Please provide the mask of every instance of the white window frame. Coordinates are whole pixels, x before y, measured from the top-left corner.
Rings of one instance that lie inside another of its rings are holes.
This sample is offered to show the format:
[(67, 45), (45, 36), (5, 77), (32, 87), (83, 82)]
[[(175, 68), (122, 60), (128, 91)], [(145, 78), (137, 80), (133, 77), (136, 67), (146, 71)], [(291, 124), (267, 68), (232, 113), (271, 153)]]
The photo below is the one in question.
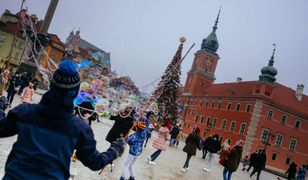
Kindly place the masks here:
[[(296, 119), (294, 127), (297, 129), (300, 129), (302, 121), (298, 119)], [(299, 126), (297, 127), (296, 128), (297, 122), (299, 122)]]
[[(229, 132), (233, 132), (235, 131), (236, 123), (236, 121), (232, 120), (234, 121), (231, 121), (229, 129)], [(232, 125), (234, 124), (233, 130), (231, 131)]]
[[(269, 135), (270, 131), (267, 129), (263, 129), (261, 134), (260, 139), (262, 142), (267, 142), (268, 138), (269, 140)], [(267, 134), (265, 140), (263, 140), (263, 135), (266, 130)]]
[[(270, 109), (269, 109), (267, 113), (267, 118), (269, 119), (273, 119), (274, 114), (274, 110)], [(271, 117), (269, 117), (270, 112), (272, 112), (272, 113)]]
[[(284, 137), (283, 134), (278, 133), (276, 138), (275, 145), (279, 147), (282, 145), (283, 137)], [(281, 139), (280, 144), (278, 144), (278, 138), (280, 135)]]
[[(281, 117), (281, 124), (286, 124), (287, 122), (288, 116), (285, 114), (284, 113)], [(285, 121), (285, 122), (282, 121), (284, 116), (285, 118), (286, 116)]]
[[(250, 112), (251, 110), (252, 104), (247, 104), (246, 107), (245, 112)], [(249, 111), (247, 111), (247, 110), (249, 106)]]
[[(241, 123), (241, 126), (239, 132), (240, 135), (244, 135), (247, 127), (247, 123)], [(245, 127), (243, 133), (241, 133), (243, 125), (245, 125)]]
[[(235, 110), (239, 112), (241, 107), (241, 103), (237, 103)], [(238, 108), (239, 105), (239, 110)]]
[[(289, 148), (290, 151), (295, 151), (297, 143), (297, 139), (293, 138), (291, 138)], [(295, 142), (294, 147), (292, 150), (291, 147), (292, 143), (294, 140)], [(292, 140), (293, 140), (293, 141), (292, 141)]]
[[(227, 123), (227, 119), (223, 119), (222, 121), (221, 128), (223, 130), (225, 130)], [(225, 122), (225, 123), (224, 124), (224, 122)]]
[(215, 117), (213, 119), (212, 128), (216, 127), (218, 119), (219, 118)]

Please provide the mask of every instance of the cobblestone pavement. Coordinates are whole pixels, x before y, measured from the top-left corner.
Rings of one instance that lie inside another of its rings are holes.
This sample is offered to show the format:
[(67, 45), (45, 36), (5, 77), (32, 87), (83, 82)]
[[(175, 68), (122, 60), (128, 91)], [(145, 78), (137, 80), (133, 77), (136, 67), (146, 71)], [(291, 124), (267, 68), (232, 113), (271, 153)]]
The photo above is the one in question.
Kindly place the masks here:
[[(149, 180), (147, 179), (166, 180), (172, 179), (183, 180), (193, 180), (206, 179), (211, 180), (222, 179), (222, 175), (223, 167), (218, 163), (218, 156), (210, 172), (201, 171), (204, 165), (204, 161), (201, 157), (201, 151), (197, 151), (197, 156), (191, 158), (189, 170), (185, 173), (180, 170), (183, 165), (187, 154), (182, 151), (183, 145), (181, 141), (179, 148), (167, 148), (167, 150), (160, 155), (156, 161), (157, 166), (148, 165), (146, 157), (156, 150), (152, 147), (152, 141), (156, 136), (155, 132), (150, 140), (149, 140), (147, 148), (144, 149), (143, 153), (138, 158), (135, 166), (136, 172), (136, 179)], [(71, 173), (75, 175), (73, 180), (86, 180), (93, 179), (102, 180), (119, 179), (121, 172), (122, 165), (126, 159), (128, 152), (128, 147), (126, 147), (125, 154), (114, 162), (113, 172), (110, 171), (110, 167), (106, 167), (101, 175), (98, 175), (98, 171), (92, 171), (86, 167), (83, 166), (79, 161), (71, 164)], [(109, 143), (104, 140), (112, 124), (112, 122), (108, 120), (102, 120), (98, 123), (94, 122), (92, 126), (97, 142), (97, 148), (101, 151), (105, 151), (109, 147)], [(0, 139), (0, 177), (3, 177), (6, 159), (11, 149), (12, 145), (16, 140), (16, 136), (13, 137)], [(239, 168), (232, 176), (232, 179), (239, 180), (256, 179), (256, 175), (250, 178), (248, 173), (241, 171), (242, 164)], [(274, 175), (263, 171), (261, 175), (261, 180), (274, 180), (278, 178)], [(16, 95), (13, 103), (13, 107), (20, 103), (20, 96)], [(40, 94), (35, 94), (34, 102), (38, 102), (40, 98)]]

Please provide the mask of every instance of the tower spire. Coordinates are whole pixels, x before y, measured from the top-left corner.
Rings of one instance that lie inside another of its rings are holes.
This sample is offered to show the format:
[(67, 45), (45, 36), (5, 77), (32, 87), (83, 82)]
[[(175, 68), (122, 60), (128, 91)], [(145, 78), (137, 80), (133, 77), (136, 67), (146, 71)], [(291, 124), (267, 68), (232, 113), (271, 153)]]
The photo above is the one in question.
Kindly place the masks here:
[(268, 63), (269, 66), (273, 66), (274, 62), (274, 57), (276, 49), (276, 45), (277, 44), (273, 43), (273, 52), (271, 57), (269, 61), (269, 65)]
[(215, 21), (215, 23), (213, 27), (213, 31), (215, 32), (217, 28), (218, 23), (221, 11), (221, 7), (220, 5), (219, 11), (217, 17)]

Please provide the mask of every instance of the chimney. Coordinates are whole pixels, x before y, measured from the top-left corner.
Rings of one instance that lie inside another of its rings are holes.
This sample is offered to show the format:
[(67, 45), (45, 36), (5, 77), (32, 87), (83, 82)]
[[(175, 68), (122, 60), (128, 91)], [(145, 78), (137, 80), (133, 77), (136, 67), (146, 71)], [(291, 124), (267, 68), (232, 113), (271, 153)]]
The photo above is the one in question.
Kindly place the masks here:
[(241, 77), (237, 77), (236, 81), (237, 83), (242, 82), (242, 78)]
[(297, 100), (299, 101), (303, 100), (302, 99), (303, 94), (304, 86), (303, 84), (298, 84), (296, 90), (295, 95)]

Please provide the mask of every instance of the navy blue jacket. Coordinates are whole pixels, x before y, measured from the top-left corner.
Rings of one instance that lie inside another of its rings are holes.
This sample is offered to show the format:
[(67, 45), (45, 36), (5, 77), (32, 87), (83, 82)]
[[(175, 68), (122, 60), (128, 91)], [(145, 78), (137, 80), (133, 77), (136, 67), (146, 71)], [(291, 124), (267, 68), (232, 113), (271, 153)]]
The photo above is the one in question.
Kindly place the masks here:
[(39, 104), (23, 104), (18, 106), (10, 111), (7, 116), (0, 121), (0, 137), (8, 137), (18, 134), (17, 141), (15, 142), (6, 162), (4, 179), (27, 179), (31, 180), (38, 179), (68, 179), (71, 159), (74, 149), (76, 149), (76, 155), (81, 162), (92, 170), (98, 170), (109, 163), (117, 157), (117, 153), (110, 149), (103, 153), (96, 151), (96, 142), (91, 128), (82, 120), (73, 114), (73, 110), (72, 99), (62, 98), (47, 91)]

